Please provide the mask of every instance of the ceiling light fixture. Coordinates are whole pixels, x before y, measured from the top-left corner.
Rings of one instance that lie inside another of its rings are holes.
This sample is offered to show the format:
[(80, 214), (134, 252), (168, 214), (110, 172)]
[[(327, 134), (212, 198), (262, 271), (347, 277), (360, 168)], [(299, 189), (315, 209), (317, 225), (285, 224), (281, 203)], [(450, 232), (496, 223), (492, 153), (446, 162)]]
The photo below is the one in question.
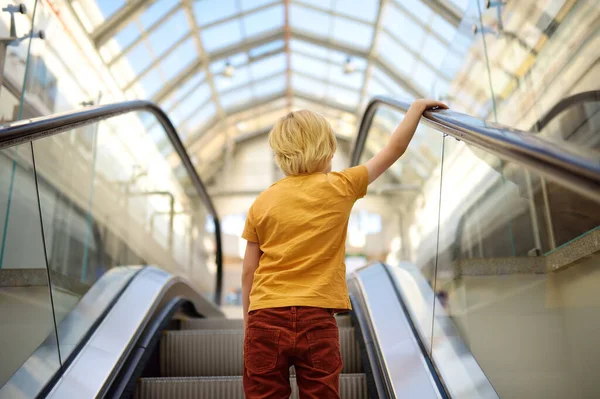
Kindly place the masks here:
[(230, 78), (234, 75), (235, 71), (235, 68), (228, 62), (226, 62), (224, 70), (223, 69), (222, 75), (228, 78)]
[(352, 61), (351, 57), (348, 57), (344, 65), (344, 73), (346, 74), (350, 74), (356, 71), (356, 66)]

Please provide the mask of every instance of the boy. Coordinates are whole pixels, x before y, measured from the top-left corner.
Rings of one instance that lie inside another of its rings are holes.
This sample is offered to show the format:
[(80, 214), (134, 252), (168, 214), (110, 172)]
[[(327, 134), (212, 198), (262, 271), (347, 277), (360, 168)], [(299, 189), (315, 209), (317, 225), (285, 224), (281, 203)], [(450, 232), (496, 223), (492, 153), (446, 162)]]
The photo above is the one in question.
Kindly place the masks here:
[(336, 149), (335, 136), (330, 125), (322, 116), (305, 110), (290, 113), (279, 121), (271, 131), (269, 139), (277, 163), (286, 176), (259, 195), (249, 211), (242, 237), (248, 241), (243, 263), (242, 282), (242, 296), (245, 325), (243, 385), (247, 399), (286, 399), (290, 397), (289, 367), (294, 364), (300, 398), (339, 398), (339, 375), (342, 369), (338, 331), (334, 313), (351, 310), (346, 283), (346, 273), (344, 261), (347, 224), (354, 201), (365, 196), (368, 184), (374, 181), (404, 153), (425, 110), (433, 107), (448, 108), (442, 103), (431, 100), (417, 100), (413, 104), (385, 147), (365, 164), (336, 173), (331, 171), (331, 161)]

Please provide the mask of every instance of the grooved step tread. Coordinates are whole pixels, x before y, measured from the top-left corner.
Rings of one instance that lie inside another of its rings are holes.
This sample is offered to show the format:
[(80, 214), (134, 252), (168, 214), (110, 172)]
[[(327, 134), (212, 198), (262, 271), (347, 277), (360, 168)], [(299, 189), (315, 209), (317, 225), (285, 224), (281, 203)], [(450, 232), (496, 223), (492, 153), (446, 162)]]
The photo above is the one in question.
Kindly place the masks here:
[[(165, 377), (223, 376), (241, 376), (243, 372), (243, 350), (244, 330), (185, 330), (183, 331), (167, 331), (163, 333), (160, 344), (160, 365), (161, 375)], [(342, 373), (361, 373), (362, 369), (359, 346), (355, 336), (354, 328), (350, 327), (339, 328), (341, 353), (344, 366)]]
[[(242, 380), (241, 376), (235, 377), (210, 377), (142, 378), (138, 383), (135, 399), (167, 399), (171, 398), (186, 399), (208, 398), (213, 399), (237, 399), (244, 398)], [(345, 399), (367, 399), (367, 387), (365, 374), (341, 374), (340, 379), (340, 398)], [(291, 399), (299, 399), (298, 390), (295, 377), (290, 377), (290, 381), (292, 390)]]
[[(243, 319), (229, 319), (221, 318), (223, 319), (213, 318), (196, 318), (192, 319), (185, 319), (181, 320), (181, 330), (205, 330), (209, 329), (218, 330), (223, 330), (232, 329), (241, 330), (244, 328)], [(351, 320), (349, 316), (345, 315), (335, 316), (339, 327), (351, 327)]]

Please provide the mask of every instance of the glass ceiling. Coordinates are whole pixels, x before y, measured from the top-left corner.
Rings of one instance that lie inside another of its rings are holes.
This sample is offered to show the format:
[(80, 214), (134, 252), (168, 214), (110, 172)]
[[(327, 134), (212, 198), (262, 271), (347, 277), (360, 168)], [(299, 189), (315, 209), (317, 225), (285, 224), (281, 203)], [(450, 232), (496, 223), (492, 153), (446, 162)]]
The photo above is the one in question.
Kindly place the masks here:
[(472, 37), (457, 38), (460, 19), (469, 0), (387, 0), (158, 0), (153, 2), (144, 0), (98, 0), (96, 13), (102, 17), (79, 16), (93, 22), (89, 25), (90, 35), (115, 80), (129, 99), (145, 98), (156, 102), (168, 113), (195, 159), (210, 163), (211, 154), (207, 154), (208, 142), (221, 133), (228, 139), (267, 129), (284, 112), (298, 108), (314, 109), (328, 117), (339, 136), (350, 138), (356, 131), (357, 116), (371, 96), (381, 94), (410, 99), (419, 96), (444, 95), (462, 64)]

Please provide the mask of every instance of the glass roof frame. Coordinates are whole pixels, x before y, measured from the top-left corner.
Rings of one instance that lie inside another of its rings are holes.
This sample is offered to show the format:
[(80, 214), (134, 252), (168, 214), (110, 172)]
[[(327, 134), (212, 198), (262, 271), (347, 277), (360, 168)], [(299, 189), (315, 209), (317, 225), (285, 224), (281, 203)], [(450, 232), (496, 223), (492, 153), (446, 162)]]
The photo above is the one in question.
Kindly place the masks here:
[[(422, 64), (432, 73), (450, 82), (451, 78), (443, 70), (392, 32), (385, 16), (387, 9), (393, 9), (425, 32), (424, 44), (430, 36), (448, 52), (452, 50), (450, 41), (432, 26), (434, 18), (443, 18), (447, 29), (457, 28), (461, 20), (460, 13), (452, 3), (439, 0), (414, 0), (431, 11), (428, 20), (422, 20), (397, 0), (369, 0), (360, 6), (368, 5), (368, 11), (353, 9), (350, 3), (337, 0), (328, 2), (309, 0), (223, 0), (210, 7), (210, 1), (174, 0), (129, 0), (88, 33), (118, 84), (129, 98), (137, 98), (150, 91), (150, 99), (162, 106), (172, 115), (192, 97), (202, 92), (202, 99), (195, 107), (189, 108), (177, 127), (186, 126), (192, 117), (213, 102), (214, 110), (196, 130), (187, 132), (185, 142), (191, 149), (216, 122), (225, 130), (232, 130), (228, 120), (241, 112), (253, 109), (265, 101), (283, 97), (288, 98), (287, 111), (293, 107), (293, 99), (305, 100), (312, 94), (293, 89), (293, 82), (299, 78), (325, 87), (323, 97), (309, 99), (327, 107), (357, 114), (377, 87), (387, 89), (390, 93), (419, 97), (426, 94), (428, 88), (416, 85), (388, 59), (382, 58), (382, 34), (386, 35), (404, 52), (413, 57), (413, 69)], [(322, 28), (327, 33), (318, 35), (307, 25), (288, 18), (290, 6), (314, 16), (325, 16), (329, 24)], [(370, 36), (366, 48), (349, 42), (337, 31), (345, 26), (367, 29)], [(167, 60), (192, 41), (196, 54), (186, 54), (190, 59), (176, 71), (163, 71)], [(248, 76), (237, 84), (227, 87), (223, 82), (224, 62), (230, 62), (236, 69), (235, 73)], [(205, 37), (210, 31), (229, 32), (240, 39), (232, 43), (225, 41), (219, 45), (211, 41), (207, 51)], [(253, 65), (273, 64), (276, 57), (284, 57), (284, 64), (259, 77), (255, 77)], [(169, 43), (153, 43), (153, 36), (170, 23), (182, 32), (160, 36)], [(343, 74), (344, 62), (342, 55), (362, 65), (350, 74)], [(131, 80), (118, 77), (127, 63), (138, 66)], [(142, 46), (146, 46), (151, 60), (131, 59), (133, 52)], [(356, 92), (350, 104), (336, 101), (335, 92), (340, 97), (349, 92)], [(242, 103), (222, 104), (228, 100), (237, 94), (247, 99)], [(280, 15), (282, 21), (260, 20), (259, 15)], [(182, 91), (180, 87), (201, 74), (202, 78)], [(146, 85), (157, 75), (162, 80), (149, 89)], [(298, 57), (310, 58), (312, 65), (305, 61), (294, 64), (293, 59)], [(382, 74), (393, 83), (394, 90), (380, 78)], [(268, 87), (269, 82), (284, 82), (284, 86)], [(295, 48), (290, 42), (303, 43), (304, 48)], [(306, 48), (313, 48), (319, 55), (307, 53)], [(205, 99), (207, 86), (211, 94)], [(259, 86), (266, 95), (257, 93)], [(164, 51), (155, 51), (158, 44)], [(166, 73), (173, 76), (165, 80)], [(311, 69), (307, 65), (319, 66)]]

